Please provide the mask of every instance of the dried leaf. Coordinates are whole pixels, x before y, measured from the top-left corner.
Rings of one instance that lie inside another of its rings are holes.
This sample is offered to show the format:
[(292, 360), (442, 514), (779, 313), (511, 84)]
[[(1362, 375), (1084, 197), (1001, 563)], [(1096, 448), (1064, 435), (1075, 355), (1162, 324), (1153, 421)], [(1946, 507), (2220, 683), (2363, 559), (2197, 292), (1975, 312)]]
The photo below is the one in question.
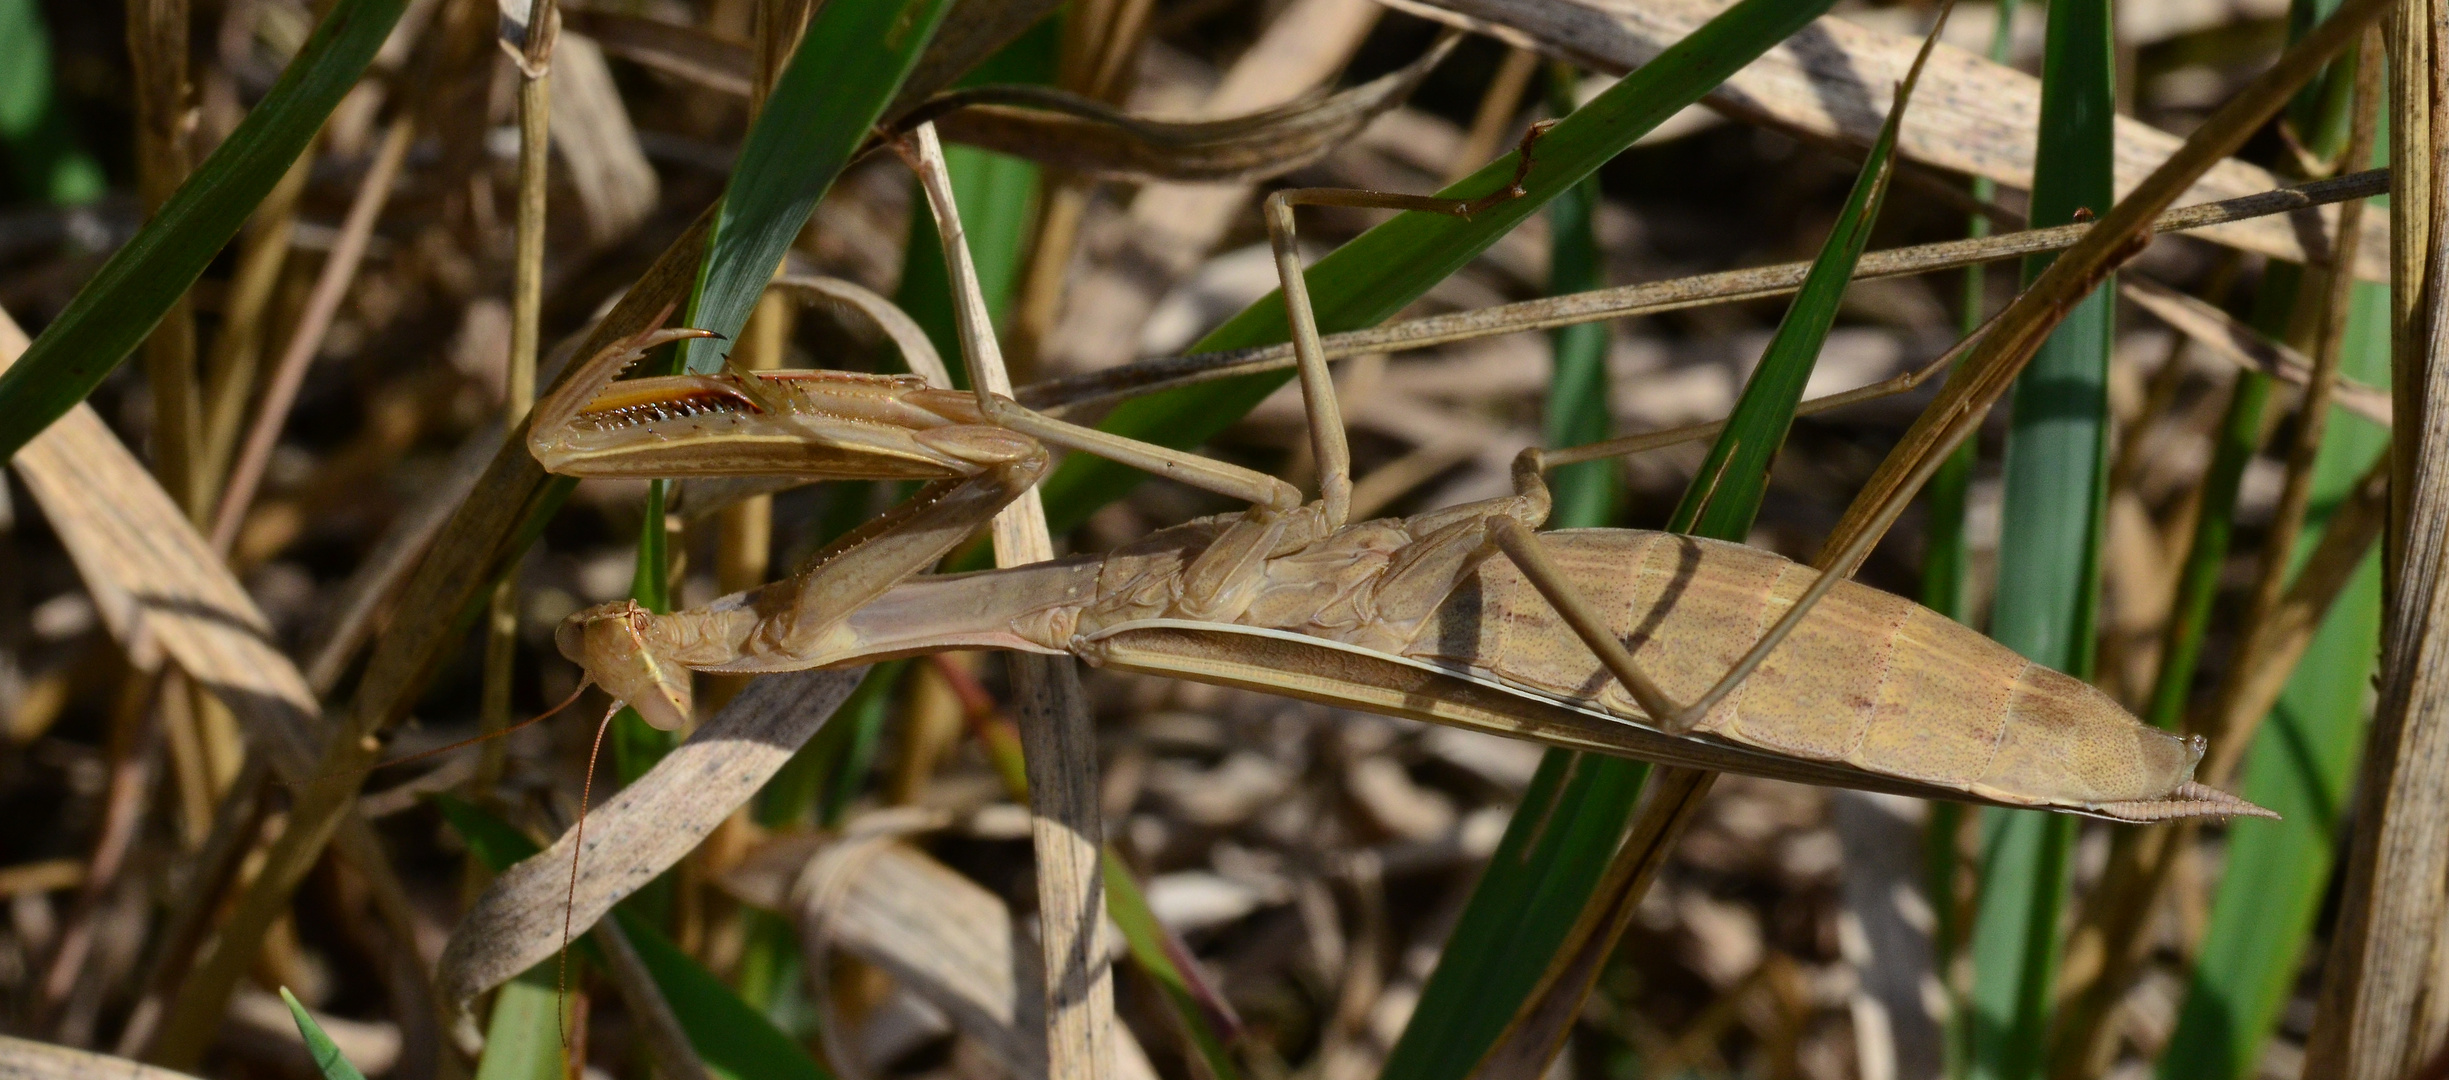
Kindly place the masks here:
[[(2283, 343), (2267, 337), (2209, 303), (2146, 279), (2130, 278), (2120, 282), (2121, 294), (2182, 334), (2243, 369), (2259, 371), (2300, 387), (2307, 384), (2312, 368), (2312, 359)], [(2391, 423), (2392, 405), (2388, 391), (2341, 378), (2334, 389), (2334, 404), (2387, 427)]]
[(583, 209), (589, 242), (599, 250), (625, 239), (643, 223), (660, 201), (659, 178), (638, 143), (636, 131), (599, 45), (583, 35), (561, 33), (551, 56), (551, 140)]
[[(792, 842), (786, 853), (804, 859), (788, 899), (800, 922), (809, 971), (830, 970), (830, 953), (837, 948), (892, 973), (898, 984), (943, 1010), (963, 1033), (976, 1040), (1020, 1080), (1045, 1080), (1046, 1066), (1043, 982), (1036, 943), (1018, 932), (1002, 900), (899, 839), (901, 830), (864, 831), (809, 850)], [(1115, 1025), (1117, 1080), (1154, 1080), (1156, 1072), (1127, 1028)], [(1104, 940), (1119, 941), (1120, 935), (1109, 928)]]
[(997, 86), (958, 91), (935, 98), (903, 119), (904, 126), (932, 118), (945, 138), (1088, 174), (1118, 179), (1176, 181), (1249, 181), (1278, 176), (1310, 164), (1348, 140), (1373, 118), (1401, 103), (1461, 39), (1450, 33), (1411, 64), (1360, 86), (1315, 99), (1228, 118), (1167, 121), (1134, 116), (1088, 98), (1044, 86)]
[[(1920, 43), (1919, 37), (1873, 30), (1837, 17), (1823, 17), (1726, 81), (1706, 99), (1720, 111), (1854, 146), (1870, 145), (1882, 122), (1890, 88), (1903, 78)], [(2040, 97), (2038, 79), (1958, 48), (1941, 45), (1925, 74), (1912, 122), (1903, 129), (1898, 149), (1910, 160), (2028, 190), (2031, 185)], [(1391, 7), (1540, 50), (1617, 75), (1643, 65), (1728, 6), (1725, 0), (1387, 0)], [(2298, 262), (2323, 262), (2320, 251), (2307, 253), (2306, 236), (2327, 236), (2338, 214), (2332, 209), (2275, 219), (2227, 224), (2200, 235), (2237, 248)], [(2182, 138), (2122, 116), (2116, 119), (2115, 186), (2121, 198), (2181, 145)], [(2187, 203), (2227, 199), (2281, 186), (2275, 174), (2228, 158), (2212, 166), (2181, 199)], [(2360, 278), (2387, 281), (2389, 246), (2385, 221), (2369, 220), (2356, 264)]]
[(857, 684), (864, 668), (779, 674), (757, 680), (653, 769), (587, 816), (574, 893), (570, 883), (575, 827), (542, 853), (503, 872), (475, 903), (452, 934), (440, 960), (437, 980), (446, 999), (456, 1010), (559, 950), (564, 925), (589, 928), (619, 901), (680, 860), (762, 786), (826, 720)]
[(0, 1073), (23, 1080), (191, 1080), (188, 1074), (149, 1065), (123, 1058), (0, 1034)]
[(716, 91), (745, 97), (751, 92), (753, 56), (750, 44), (724, 38), (692, 25), (672, 23), (637, 14), (563, 6), (565, 33), (578, 32), (594, 39), (604, 52)]

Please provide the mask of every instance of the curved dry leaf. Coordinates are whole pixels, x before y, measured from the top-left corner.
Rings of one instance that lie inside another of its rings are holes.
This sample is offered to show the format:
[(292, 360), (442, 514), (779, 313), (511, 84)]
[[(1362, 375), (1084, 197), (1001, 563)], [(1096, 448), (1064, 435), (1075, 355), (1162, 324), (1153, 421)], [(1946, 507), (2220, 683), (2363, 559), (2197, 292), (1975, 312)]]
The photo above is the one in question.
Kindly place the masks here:
[[(1849, 145), (1868, 146), (1884, 121), (1891, 88), (1905, 76), (1921, 37), (1877, 31), (1836, 17), (1823, 17), (1730, 78), (1705, 100), (1723, 112)], [(1944, 44), (1934, 52), (1917, 92), (1912, 118), (1901, 131), (1897, 149), (1911, 160), (2025, 189), (2031, 184), (2040, 96), (2037, 78)], [(1729, 6), (1727, 0), (1384, 0), (1395, 9), (1491, 35), (1619, 76), (1647, 62)], [(2338, 212), (2334, 209), (2219, 226), (2200, 235), (2233, 247), (2298, 262), (2317, 261)], [(2121, 198), (2181, 145), (2181, 138), (2120, 115), (2116, 121), (2115, 188)], [(2258, 167), (2227, 158), (2200, 177), (2183, 202), (2219, 200), (2279, 187), (2280, 178)], [(2360, 278), (2388, 281), (2387, 225), (2382, 215), (2369, 216), (2356, 262)]]
[(129, 1059), (0, 1034), (0, 1075), (19, 1080), (192, 1080), (189, 1074), (153, 1066)]
[(902, 115), (945, 88), (1060, 7), (1060, 0), (956, 0), (952, 10), (948, 12), (884, 115), (890, 117)]
[[(2296, 386), (2305, 386), (2310, 377), (2313, 361), (2298, 350), (2266, 336), (2209, 303), (2148, 280), (2131, 277), (2120, 281), (2120, 294), (2178, 332), (2241, 369), (2259, 371)], [(2385, 426), (2392, 424), (2392, 404), (2389, 392), (2341, 377), (2334, 386), (2333, 401), (2339, 407)]]
[[(565, 6), (560, 9), (566, 29), (592, 37), (607, 53), (715, 91), (746, 97), (753, 92), (754, 46), (698, 28), (618, 11)], [(987, 56), (1006, 45), (1059, 5), (1051, 0), (961, 0), (946, 17), (885, 115), (900, 115), (947, 86)]]
[(454, 931), (440, 959), (437, 983), (455, 1010), (559, 950), (564, 926), (589, 928), (616, 903), (677, 862), (764, 784), (824, 723), (857, 684), (864, 669), (788, 672), (757, 680), (650, 771), (588, 815), (575, 892), (569, 891), (575, 828), (538, 855), (509, 868), (481, 895)]
[[(155, 480), (87, 405), (78, 405), (18, 453), (12, 463), (51, 523), (113, 636), (123, 642), (137, 667), (151, 670), (165, 653), (239, 714), (289, 782), (303, 782), (313, 769), (320, 705), (296, 666), (272, 644), (269, 622)], [(29, 342), (15, 322), (0, 312), (0, 371), (15, 360)]]
[(562, 5), (560, 9), (566, 31), (592, 37), (605, 53), (716, 91), (745, 97), (751, 93), (753, 56), (750, 44), (715, 35), (694, 25), (667, 22), (642, 15)]
[(910, 316), (890, 300), (862, 286), (839, 278), (814, 275), (787, 274), (777, 277), (769, 288), (802, 294), (804, 299), (827, 304), (831, 308), (854, 310), (897, 346), (907, 367), (935, 388), (955, 387), (945, 362), (926, 333)]
[[(865, 830), (828, 842), (785, 841), (774, 855), (802, 862), (787, 899), (799, 922), (809, 971), (830, 970), (831, 952), (838, 948), (894, 975), (896, 983), (942, 1010), (962, 1033), (975, 1040), (1019, 1080), (1045, 1080), (1047, 1069), (1041, 966), (1038, 947), (1017, 928), (1003, 900), (903, 841), (898, 830)], [(1118, 1024), (1114, 1030), (1117, 1080), (1154, 1080), (1157, 1075), (1130, 1030)], [(827, 1046), (858, 1046), (856, 1039), (827, 1039)], [(1105, 941), (1118, 944), (1121, 935), (1109, 925)]]
[(1413, 63), (1368, 83), (1319, 98), (1227, 118), (1167, 121), (1134, 116), (1095, 101), (1052, 88), (1027, 86), (985, 87), (946, 94), (913, 111), (902, 124), (931, 118), (946, 139), (1112, 179), (1209, 182), (1250, 181), (1281, 175), (1314, 162), (1354, 136), (1370, 120), (1401, 103), (1461, 38), (1449, 33)]
[(639, 143), (636, 130), (599, 43), (581, 34), (562, 34), (554, 45), (550, 71), (553, 119), (549, 136), (583, 212), (589, 243), (598, 250), (612, 246), (634, 233), (660, 203), (659, 178)]

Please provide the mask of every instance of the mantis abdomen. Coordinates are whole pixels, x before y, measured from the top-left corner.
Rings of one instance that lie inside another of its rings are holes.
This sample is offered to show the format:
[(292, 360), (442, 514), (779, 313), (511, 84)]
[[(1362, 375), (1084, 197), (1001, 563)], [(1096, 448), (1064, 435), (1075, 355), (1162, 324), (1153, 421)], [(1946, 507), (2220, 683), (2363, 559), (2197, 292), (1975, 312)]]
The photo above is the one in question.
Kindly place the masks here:
[[(1232, 633), (1233, 626), (1324, 640), (1646, 724), (1649, 717), (1505, 555), (1483, 548), (1468, 524), (1419, 519), (1366, 522), (1278, 551), (1230, 611), (1195, 613), (1183, 607), (1185, 568), (1215, 533), (1214, 525), (1169, 530), (1106, 556), (903, 583), (849, 618), (822, 648), (795, 659), (799, 667), (967, 646), (1080, 653), (1091, 660), (1373, 709), (1388, 709), (1386, 688), (1350, 686), (1353, 652), (1330, 657)], [(1909, 600), (1843, 581), (1698, 725), (1696, 736), (1910, 782), (1912, 791), (1954, 791), (1984, 802), (2074, 810), (2135, 821), (2262, 811), (2191, 780), (2202, 743), (2143, 725), (2107, 696)], [(1669, 698), (1691, 703), (1722, 677), (1816, 579), (1816, 571), (1759, 549), (1665, 533), (1595, 528), (1542, 534), (1554, 559)], [(1200, 640), (1159, 661), (1143, 631), (1126, 658), (1115, 635), (1157, 626)]]
[[(1902, 598), (1851, 582), (1838, 584), (1757, 671), (1709, 713), (1698, 730), (1779, 754), (1839, 763), (2012, 803), (2097, 806), (2168, 799), (2190, 780), (2200, 745), (2137, 722), (2106, 695), (2080, 681), (2036, 664), (1956, 622)], [(1697, 699), (1777, 620), (1817, 575), (1811, 569), (1754, 548), (1669, 534), (1626, 530), (1578, 530), (1546, 534), (1553, 552), (1663, 690), (1681, 702)], [(1642, 711), (1509, 562), (1492, 557), (1458, 587), (1403, 652), (1412, 658), (1479, 669), (1502, 681), (1638, 718)]]

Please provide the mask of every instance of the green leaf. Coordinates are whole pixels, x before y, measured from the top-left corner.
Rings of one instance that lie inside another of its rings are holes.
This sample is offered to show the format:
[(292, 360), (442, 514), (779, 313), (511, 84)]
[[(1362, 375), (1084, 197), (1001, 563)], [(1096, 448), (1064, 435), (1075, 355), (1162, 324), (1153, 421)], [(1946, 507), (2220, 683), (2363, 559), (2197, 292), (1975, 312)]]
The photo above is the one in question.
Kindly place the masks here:
[[(1040, 171), (1033, 162), (960, 144), (944, 146), (947, 167), (989, 315), (1000, 328), (1013, 290), (1018, 282), (1035, 220)], [(947, 267), (931, 213), (912, 213), (896, 302), (924, 329), (942, 357), (961, 356)], [(966, 365), (955, 363), (950, 371), (957, 386), (966, 389)]]
[(270, 91), (132, 239), (110, 257), (0, 381), (0, 458), (8, 457), (90, 393), (130, 353), (209, 264), (312, 139), (339, 99), (356, 83), (402, 12), (405, 0), (338, 0)]
[(734, 1080), (832, 1080), (831, 1075), (796, 1042), (643, 919), (627, 910), (615, 909), (620, 924), (702, 1059), (717, 1075)]
[[(1551, 382), (1545, 408), (1544, 443), (1553, 449), (1598, 443), (1609, 436), (1612, 422), (1607, 362), (1612, 332), (1605, 322), (1587, 322), (1551, 330)], [(1548, 208), (1551, 240), (1549, 296), (1595, 290), (1604, 285), (1603, 265), (1593, 224), (1602, 193), (1595, 173), (1559, 193)], [(1601, 527), (1609, 523), (1619, 487), (1619, 463), (1593, 460), (1553, 470), (1548, 479), (1553, 501), (1548, 524), (1551, 528)], [(1577, 75), (1569, 65), (1552, 61), (1549, 98), (1554, 112), (1570, 112)]]
[[(2172, 731), (2180, 726), (2192, 689), (2235, 526), (2233, 518), (2245, 468), (2261, 447), (2264, 410), (2271, 391), (2271, 378), (2261, 372), (2247, 371), (2237, 374), (2228, 406), (2215, 433), (2213, 459), (2204, 474), (2193, 536), (2180, 571), (2159, 666), (2143, 719), (2155, 726)], [(2280, 274), (2275, 264), (2265, 278), (2296, 277)]]
[[(1316, 263), (1306, 276), (1320, 330), (1328, 333), (1374, 325), (1405, 306), (1651, 129), (1826, 10), (1831, 0), (1742, 0), (1565, 118), (1536, 145), (1522, 196), (1467, 219), (1408, 211), (1378, 226)], [(1104, 430), (1176, 448), (1196, 447), (1227, 427), (1293, 375), (1277, 371), (1179, 389), (1124, 402), (1099, 425)], [(1085, 455), (1071, 455), (1043, 485), (1049, 518), (1056, 532), (1069, 529), (1144, 479), (1131, 469)], [(1289, 339), (1280, 293), (1270, 293), (1187, 350), (1208, 351), (1279, 343)], [(1516, 170), (1511, 153), (1444, 190), (1447, 197), (1474, 197), (1501, 187)]]
[(1240, 1073), (1225, 1042), (1217, 1030), (1216, 1003), (1205, 1000), (1175, 961), (1167, 932), (1149, 907), (1133, 874), (1108, 843), (1102, 850), (1102, 873), (1108, 914), (1122, 933), (1136, 965), (1160, 988), (1184, 1029), (1193, 1050), (1206, 1066), (1209, 1080), (1239, 1080)]
[[(1958, 838), (1968, 808), (1953, 802), (1932, 802), (1924, 833), (1925, 892), (1933, 910), (1933, 965), (1945, 991), (1944, 1075), (1952, 1079), (1965, 1076), (1970, 1066), (1970, 1009), (1956, 960), (1964, 946), (1967, 929), (1957, 894), (1961, 873)], [(1966, 526), (1970, 491), (1978, 454), (1978, 440), (1968, 439), (1950, 454), (1926, 486), (1924, 549), (1920, 596), (1922, 604), (1968, 626), (1976, 624), (1971, 602), (1970, 548)], [(1958, 328), (1960, 338), (1974, 334), (1987, 317), (1987, 266), (1978, 263), (1965, 267)], [(1994, 12), (1988, 59), (2004, 64), (2010, 55), (2017, 0), (2001, 0)], [(1971, 180), (1970, 195), (1986, 203), (1996, 198), (1996, 181), (1980, 176)], [(1977, 238), (1991, 233), (1990, 218), (1978, 212), (1968, 215), (1967, 235)]]
[(280, 997), (286, 1003), (318, 1069), (327, 1080), (364, 1080), (362, 1074), (346, 1060), (338, 1048), (285, 986), (279, 988)]
[[(952, 0), (832, 0), (820, 7), (748, 134), (728, 184), (687, 315), (687, 324), (735, 337), (814, 208), (876, 124), (932, 36)], [(690, 342), (686, 354), (689, 371), (718, 371), (729, 343), (719, 339)]]
[[(2003, 526), (1992, 637), (2036, 661), (2083, 678), (2091, 667), (2107, 442), (2106, 390), (2114, 296), (2105, 282), (2057, 327), (2016, 383), (2005, 458)], [(1983, 861), (1973, 938), (1973, 1075), (1993, 1080), (2036, 1077), (2042, 1064), (2075, 819), (2062, 815), (1985, 809)], [(2080, 212), (2103, 213), (2111, 206), (2112, 124), (2115, 106), (2114, 40), (2109, 0), (2057, 0), (2049, 6), (2031, 223), (2037, 227), (2073, 222)], [(2045, 259), (2027, 267), (2035, 275)]]
[[(1406, 1080), (1448, 1080), (1468, 1075), (1497, 1042), (1542, 978), (1608, 869), (1650, 771), (1644, 763), (1598, 755), (1549, 750), (1465, 910), (1381, 1076)], [(1739, 541), (1749, 532), (1776, 448), (1781, 445), (1883, 199), (1908, 82), (1799, 291), (1700, 472), (1668, 528)], [(1573, 242), (1560, 232), (1559, 247)]]
[(1530, 996), (1605, 872), (1650, 768), (1644, 762), (1551, 750), (1546, 754), (1461, 915), (1411, 1017), (1381, 1072), (1382, 1080), (1449, 1080), (1466, 1076), (1499, 1037), (1520, 1004)]
[(484, 1049), (475, 1072), (475, 1080), (559, 1080), (564, 1074), (563, 1027), (566, 1007), (563, 994), (557, 989), (556, 965), (544, 962), (503, 986), (497, 993), (487, 1023)]
[(35, 0), (0, 0), (0, 143), (21, 191), (59, 206), (87, 203), (103, 194), (107, 184), (99, 165), (76, 144), (75, 136), (56, 95), (48, 30)]
[[(2368, 558), (2334, 604), (2248, 754), (2242, 773), (2242, 795), (2281, 814), (2280, 821), (2238, 821), (2231, 826), (2226, 859), (2196, 969), (2158, 1072), (2162, 1080), (2239, 1080), (2251, 1076), (2291, 994), (2333, 870), (2339, 834), (2367, 721), (2367, 697), (2379, 647), (2380, 578), (2377, 554)], [(2334, 407), (2316, 463), (2308, 528), (2296, 547), (2300, 560), (2320, 541), (2320, 527), (2388, 439), (2386, 430)], [(2390, 374), (2387, 286), (2359, 285), (2342, 360), (2342, 376), (2386, 385)]]
[[(957, 143), (944, 146), (946, 163), (985, 303), (992, 319), (1001, 326), (1011, 294), (1019, 281), (1037, 218), (1040, 172), (1033, 162)], [(942, 356), (961, 356), (948, 274), (931, 213), (912, 213), (896, 301), (925, 330)], [(1042, 21), (961, 79), (957, 86), (1050, 83), (1055, 76), (1061, 31), (1055, 18)], [(956, 383), (966, 389), (966, 365), (954, 364), (951, 372)], [(913, 202), (921, 200), (913, 181)]]
[[(621, 926), (702, 1059), (726, 1080), (833, 1080), (827, 1071), (767, 1018), (668, 940), (659, 930), (624, 906), (615, 910)], [(444, 794), (433, 801), (481, 862), (497, 873), (541, 850), (538, 844), (510, 824), (465, 801)]]

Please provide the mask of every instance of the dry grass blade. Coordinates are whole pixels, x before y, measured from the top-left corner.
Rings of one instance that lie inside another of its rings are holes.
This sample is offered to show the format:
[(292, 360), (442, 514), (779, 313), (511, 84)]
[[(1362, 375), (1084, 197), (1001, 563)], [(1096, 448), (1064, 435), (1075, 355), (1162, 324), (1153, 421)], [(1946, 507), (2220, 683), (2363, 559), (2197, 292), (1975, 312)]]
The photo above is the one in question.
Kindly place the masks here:
[(2389, 0), (2350, 0), (2219, 109), (2163, 163), (2100, 218), (2093, 228), (2015, 299), (1887, 457), (1850, 506), (1822, 548), (1821, 570), (1850, 574), (1875, 535), (1882, 533), (1943, 459), (1974, 430), (2064, 315), (2111, 271), (2138, 253), (2148, 240), (2150, 223), (2204, 174), (2223, 161), (2389, 5)]
[[(181, 996), (159, 1057), (176, 1064), (195, 1059), (220, 1016), (222, 1004), (328, 839), (351, 814), (357, 791), (381, 746), (376, 736), (396, 726), (449, 648), (455, 645), (504, 561), (527, 541), (522, 529), (552, 500), (544, 472), (526, 448), (522, 429), (510, 432), (468, 499), (461, 503), (401, 593), (407, 599), (368, 664), (345, 720), (307, 774), (318, 780), (302, 788), (279, 838)], [(647, 321), (686, 297), (710, 218), (703, 216), (678, 238), (581, 343), (588, 352), (646, 328)]]
[(884, 114), (887, 118), (899, 116), (945, 88), (1061, 5), (1058, 0), (959, 0), (947, 14)]
[(770, 289), (801, 294), (806, 299), (856, 312), (896, 345), (906, 366), (934, 387), (949, 388), (955, 386), (944, 361), (925, 332), (903, 309), (869, 289), (838, 278), (786, 273), (776, 278)]
[[(296, 665), (271, 644), (267, 619), (164, 492), (88, 406), (79, 405), (18, 453), (13, 463), (76, 560), (97, 608), (144, 670), (165, 654), (230, 708), (250, 730), (254, 752), (266, 755), (283, 780), (295, 786), (312, 783), (320, 707)], [(401, 886), (372, 832), (353, 814), (340, 824), (344, 854), (367, 877), (385, 921), (399, 940), (410, 940), (412, 922)], [(13, 320), (0, 312), (0, 361), (13, 362), (28, 342)], [(193, 1039), (207, 1035), (190, 1027), (180, 1034)]]
[(2449, 692), (2449, 448), (2449, 292), (2439, 278), (2449, 259), (2437, 217), (2446, 198), (2438, 165), (2449, 129), (2440, 112), (2449, 102), (2449, 38), (2438, 3), (2401, 4), (2400, 19), (2390, 26), (2392, 136), (2395, 155), (2405, 151), (2424, 159), (2426, 176), (2390, 205), (2402, 289), (2421, 282), (2421, 294), (2394, 297), (2392, 382), (2402, 423), (2392, 429), (2393, 491), (2385, 576), (2380, 694), (2360, 769), (2350, 854), (2307, 1058), (2306, 1074), (2370, 1080), (2435, 1069), (2449, 1034), (2449, 936), (2441, 916), (2449, 895)]
[(587, 35), (609, 54), (722, 93), (746, 97), (751, 93), (754, 56), (749, 44), (724, 38), (694, 26), (673, 23), (626, 12), (567, 7), (562, 9), (565, 29)]
[(600, 249), (626, 238), (642, 224), (659, 203), (659, 179), (642, 149), (602, 49), (596, 42), (581, 35), (557, 34), (552, 50), (549, 84), (555, 123), (550, 125), (550, 142), (559, 153), (585, 219), (588, 243)]
[[(2131, 277), (2120, 282), (2120, 294), (2179, 332), (2243, 370), (2259, 371), (2302, 388), (2311, 382), (2315, 366), (2313, 359), (2281, 342), (2268, 338), (2221, 310), (2201, 300), (2145, 279)], [(2388, 391), (2341, 378), (2331, 392), (2336, 405), (2386, 426), (2390, 423), (2391, 401)]]
[(1243, 182), (1278, 176), (1313, 163), (1352, 138), (1375, 117), (1400, 104), (1452, 50), (1461, 35), (1449, 34), (1411, 64), (1364, 84), (1323, 97), (1223, 119), (1167, 121), (1133, 116), (1097, 101), (1052, 88), (1017, 86), (958, 91), (936, 98), (912, 113), (911, 118), (932, 119), (944, 137), (1106, 179)]
[[(980, 1043), (998, 1063), (1020, 1080), (1043, 1080), (1047, 1076), (1042, 969), (1033, 944), (998, 897), (901, 840), (903, 829), (856, 822), (846, 837), (822, 842), (786, 841), (752, 858), (741, 870), (754, 875), (761, 864), (773, 864), (773, 885), (743, 897), (791, 914), (799, 924), (808, 971), (830, 971), (833, 952), (847, 953), (889, 972), (899, 986), (942, 1010), (963, 1034)], [(1116, 1076), (1123, 1080), (1153, 1080), (1157, 1074), (1128, 1029), (1116, 1028)], [(838, 1054), (851, 1053), (856, 1041), (829, 1041)]]
[[(1794, 262), (1758, 268), (1710, 273), (1424, 317), (1322, 337), (1323, 352), (1330, 360), (1458, 343), (1492, 336), (1791, 294), (1800, 287), (1810, 263)], [(1022, 387), (1019, 400), (1038, 408), (1055, 409), (1294, 366), (1290, 345), (1273, 345), (1231, 351), (1154, 358)], [(2069, 225), (1871, 252), (1861, 258), (1855, 281), (1917, 274), (2071, 248), (2095, 226)], [(2389, 173), (2373, 171), (2169, 211), (2150, 224), (2153, 235), (2192, 230), (2381, 194), (2388, 190)]]
[(210, 535), (215, 552), (230, 552), (307, 372), (359, 270), (375, 227), (405, 164), (415, 127), (410, 116), (402, 115), (391, 124), (349, 210), (338, 241), (320, 271), (310, 299), (282, 353), (235, 462), (228, 483), (215, 512)]
[(148, 1065), (123, 1058), (0, 1034), (0, 1074), (24, 1080), (190, 1080), (189, 1074)]
[[(269, 623), (246, 592), (204, 545), (185, 517), (89, 406), (79, 406), (22, 450), (12, 462), (71, 553), (105, 623), (126, 644), (139, 669), (152, 669), (163, 652), (238, 711), (294, 781), (309, 775), (320, 708), (302, 676), (271, 642)], [(13, 320), (0, 313), (0, 358), (12, 363), (28, 342)]]
[(563, 925), (591, 926), (619, 901), (679, 861), (762, 786), (827, 719), (856, 685), (864, 669), (786, 673), (759, 679), (645, 775), (589, 814), (573, 893), (570, 883), (575, 831), (567, 832), (543, 853), (503, 872), (469, 909), (446, 946), (436, 973), (442, 994), (455, 1009), (556, 953)]
[(316, 645), (303, 670), (309, 684), (319, 698), (336, 688), (351, 658), (373, 634), (383, 612), (400, 593), (401, 588), (451, 516), (472, 491), (500, 443), (501, 428), (487, 427), (470, 436), (453, 456), (443, 475), (391, 524), (383, 538), (338, 590), (339, 599), (328, 616), (304, 637)]
[[(1008, 660), (1018, 705), (1029, 786), (1046, 994), (1046, 1043), (1049, 1080), (1101, 1080), (1114, 1074), (1116, 1060), (1111, 951), (1105, 944), (1104, 890), (1102, 883), (1103, 809), (1098, 793), (1096, 738), (1088, 703), (1073, 658), (1014, 653)], [(924, 188), (950, 271), (961, 340), (978, 389), (1008, 396), (1013, 390), (978, 283), (938, 138), (931, 125), (922, 125), (912, 134), (912, 163)], [(1040, 492), (1034, 487), (997, 513), (991, 524), (997, 566), (1007, 567), (1052, 560), (1054, 552)]]
[[(1887, 89), (1903, 78), (1920, 38), (1877, 31), (1834, 17), (1824, 17), (1725, 82), (1706, 99), (1721, 111), (1850, 146), (1869, 145), (1882, 122)], [(2032, 179), (2040, 96), (2037, 78), (1958, 49), (1942, 46), (1930, 64), (1915, 121), (1902, 132), (1898, 150), (1910, 160), (2028, 190)], [(1709, 19), (1725, 5), (1717, 0), (1390, 0), (1390, 6), (1548, 52), (1617, 75), (1641, 65)], [(2304, 234), (2328, 235), (2336, 212), (2327, 212), (2318, 229), (2287, 220), (2232, 224), (2205, 234), (2218, 242), (2291, 261), (2320, 263), (2323, 252), (2305, 250)], [(2186, 140), (2121, 116), (2116, 123), (2115, 164), (2121, 199)], [(2277, 187), (2275, 174), (2233, 159), (2208, 163), (2188, 186), (2196, 200), (2212, 201)], [(2368, 237), (2358, 274), (2374, 281), (2387, 277), (2386, 245), (2377, 227)]]

